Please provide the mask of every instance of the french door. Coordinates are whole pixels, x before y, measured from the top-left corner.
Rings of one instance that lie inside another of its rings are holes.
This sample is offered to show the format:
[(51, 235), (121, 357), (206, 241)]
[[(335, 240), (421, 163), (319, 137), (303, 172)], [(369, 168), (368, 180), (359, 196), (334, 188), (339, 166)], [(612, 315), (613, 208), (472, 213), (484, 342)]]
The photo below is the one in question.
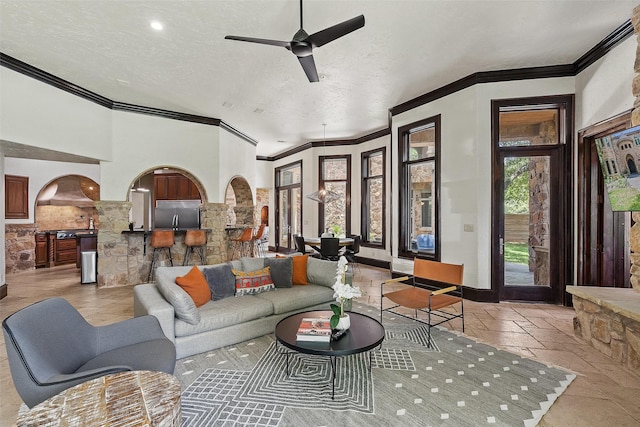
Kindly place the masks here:
[(293, 235), (302, 234), (302, 198), (301, 175), (301, 163), (298, 162), (293, 164), (276, 169), (276, 204), (277, 208), (276, 215), (276, 251), (285, 252), (293, 251), (295, 245)]
[(571, 204), (571, 146), (573, 127), (573, 95), (492, 101), (492, 141), (494, 190), (492, 200), (492, 290), (502, 300), (518, 300), (563, 303), (565, 298), (564, 288), (572, 278), (572, 256), (573, 252)]
[(559, 262), (562, 237), (558, 226), (560, 210), (558, 181), (559, 159), (557, 150), (544, 149), (505, 151), (499, 154), (502, 169), (500, 173), (503, 178), (498, 184), (496, 201), (499, 205), (497, 223), (497, 241), (498, 241), (496, 278), (498, 282), (500, 300), (521, 300), (554, 302), (558, 286), (561, 267)]

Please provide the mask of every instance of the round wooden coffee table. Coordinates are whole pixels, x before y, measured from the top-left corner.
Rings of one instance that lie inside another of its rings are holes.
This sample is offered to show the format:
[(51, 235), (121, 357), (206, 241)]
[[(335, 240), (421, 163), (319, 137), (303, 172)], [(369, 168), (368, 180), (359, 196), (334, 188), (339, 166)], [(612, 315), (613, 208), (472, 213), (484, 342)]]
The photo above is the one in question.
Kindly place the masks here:
[[(332, 311), (308, 311), (288, 316), (280, 321), (276, 326), (275, 330), (276, 342), (298, 353), (326, 356), (330, 357), (332, 369), (332, 399), (335, 392), (336, 364), (336, 358), (340, 356), (346, 356), (370, 351), (381, 344), (385, 336), (385, 330), (381, 323), (370, 317), (357, 313), (349, 312), (351, 325), (347, 333), (337, 341), (321, 342), (297, 341), (297, 331), (303, 318), (331, 317)], [(285, 350), (286, 360), (287, 375), (289, 371), (289, 352)], [(371, 369), (372, 353), (369, 352), (369, 369)]]
[(181, 426), (181, 385), (176, 377), (162, 372), (144, 371), (130, 371), (108, 375), (82, 383), (68, 389), (31, 408), (28, 412), (19, 414), (16, 426), (45, 426), (50, 427), (71, 425), (86, 426), (143, 426), (166, 427)]

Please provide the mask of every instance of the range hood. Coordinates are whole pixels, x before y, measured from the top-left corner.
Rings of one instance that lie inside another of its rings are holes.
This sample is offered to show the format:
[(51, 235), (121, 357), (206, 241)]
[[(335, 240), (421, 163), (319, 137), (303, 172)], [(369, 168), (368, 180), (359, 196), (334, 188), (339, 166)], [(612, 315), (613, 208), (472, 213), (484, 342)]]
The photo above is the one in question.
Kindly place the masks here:
[(46, 188), (37, 201), (37, 206), (65, 206), (88, 207), (93, 207), (95, 202), (82, 191), (78, 177), (72, 176), (67, 176), (60, 178)]

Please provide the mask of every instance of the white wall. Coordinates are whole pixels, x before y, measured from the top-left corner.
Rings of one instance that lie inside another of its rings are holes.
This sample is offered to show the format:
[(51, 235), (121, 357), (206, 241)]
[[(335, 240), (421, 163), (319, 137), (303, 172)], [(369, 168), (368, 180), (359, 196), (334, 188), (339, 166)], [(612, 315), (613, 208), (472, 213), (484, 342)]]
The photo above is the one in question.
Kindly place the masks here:
[(29, 217), (26, 219), (7, 219), (4, 223), (33, 223), (35, 219), (34, 215), (36, 199), (40, 191), (48, 184), (52, 181), (62, 176), (69, 175), (80, 175), (91, 179), (100, 184), (100, 165), (38, 160), (6, 157), (4, 160), (5, 173), (10, 175), (29, 176), (28, 198), (29, 210)]
[(113, 116), (113, 160), (109, 162), (101, 162), (101, 175), (100, 180), (102, 200), (126, 200), (130, 185), (140, 173), (163, 166), (180, 168), (190, 172), (204, 185), (210, 202), (222, 202), (218, 187), (219, 182), (218, 169), (220, 127), (182, 121), (166, 119), (142, 114), (114, 111)]
[(110, 160), (111, 156), (111, 110), (89, 101), (0, 66), (0, 140), (8, 141), (98, 159)]
[(636, 37), (630, 37), (617, 46), (605, 56), (597, 61), (576, 77), (576, 130), (582, 129), (633, 108), (634, 98), (632, 92), (632, 83), (635, 75), (634, 66), (638, 44)]
[[(398, 127), (441, 114), (441, 191), (440, 196), (441, 256), (442, 262), (463, 263), (465, 267), (464, 282), (466, 286), (490, 290), (491, 280), (490, 238), (491, 234), (491, 101), (497, 99), (566, 94), (574, 93), (574, 77), (493, 83), (474, 86), (393, 117), (391, 145), (394, 159), (398, 158), (397, 145)], [(396, 225), (392, 234), (393, 266), (394, 271), (412, 272), (412, 261), (398, 258), (398, 230)], [(392, 166), (393, 185), (392, 210), (398, 212), (399, 193), (398, 189), (399, 177), (396, 162)], [(463, 232), (465, 223), (473, 226), (474, 232)]]
[(224, 203), (225, 194), (227, 187), (233, 178), (237, 176), (243, 176), (251, 186), (253, 201), (255, 204), (256, 176), (256, 147), (223, 128), (220, 128), (220, 140), (218, 149), (216, 155), (217, 170), (215, 170), (215, 174), (218, 181), (216, 189), (216, 193), (209, 195), (211, 201), (215, 201), (219, 203)]

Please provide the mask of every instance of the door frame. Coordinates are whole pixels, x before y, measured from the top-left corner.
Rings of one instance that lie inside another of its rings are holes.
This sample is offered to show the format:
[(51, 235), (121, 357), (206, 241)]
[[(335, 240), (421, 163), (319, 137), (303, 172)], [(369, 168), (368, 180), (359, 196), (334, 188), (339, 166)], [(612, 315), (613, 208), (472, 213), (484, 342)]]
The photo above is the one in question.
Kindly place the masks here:
[[(630, 262), (626, 262), (630, 255), (624, 246), (626, 237), (625, 232), (625, 222), (627, 230), (631, 225), (631, 215), (626, 212), (613, 212), (610, 218), (605, 218), (604, 211), (604, 190), (602, 174), (598, 171), (594, 171), (592, 163), (595, 138), (631, 127), (631, 109), (615, 116), (585, 128), (578, 131), (577, 146), (577, 221), (578, 226), (577, 235), (577, 263), (576, 285), (595, 285), (594, 280), (599, 280), (606, 275), (602, 258), (593, 256), (591, 244), (595, 237), (596, 243), (596, 250), (600, 255), (603, 251), (601, 236), (592, 236), (593, 227), (610, 231), (615, 246), (609, 254), (610, 258), (617, 259), (622, 262), (613, 262), (611, 274), (614, 281), (606, 286), (623, 287), (628, 287), (630, 279)], [(595, 189), (597, 212), (592, 211), (592, 197)], [(599, 188), (594, 189), (593, 174), (599, 172), (599, 181), (595, 183)]]
[[(498, 206), (497, 202), (500, 197), (495, 190), (502, 187), (501, 182), (502, 176), (497, 173), (503, 166), (497, 163), (501, 158), (498, 152), (499, 130), (499, 115), (501, 107), (522, 107), (523, 111), (528, 108), (535, 109), (546, 106), (559, 106), (565, 115), (560, 121), (559, 136), (561, 143), (559, 147), (558, 160), (560, 171), (558, 175), (558, 215), (549, 219), (557, 222), (554, 227), (558, 230), (558, 238), (562, 240), (559, 246), (556, 272), (558, 277), (550, 277), (552, 281), (557, 280), (557, 284), (553, 286), (547, 302), (566, 304), (569, 299), (564, 287), (573, 284), (573, 264), (574, 242), (572, 198), (573, 179), (574, 121), (574, 94), (547, 96), (491, 100), (491, 116), (492, 189), (493, 188), (491, 204), (492, 208), (491, 265), (491, 290), (495, 300), (499, 301), (501, 292), (500, 281), (504, 274), (502, 263), (497, 261), (500, 255), (500, 213), (504, 208)], [(536, 146), (528, 147), (533, 153)], [(521, 292), (525, 298), (526, 292)]]
[[(280, 229), (281, 225), (280, 220), (280, 191), (287, 190), (289, 194), (289, 200), (292, 201), (292, 191), (294, 188), (298, 188), (302, 196), (303, 193), (303, 184), (302, 180), (298, 183), (280, 186), (279, 184), (278, 175), (281, 170), (287, 169), (293, 166), (298, 165), (300, 169), (300, 176), (303, 177), (303, 168), (302, 161), (296, 161), (276, 168), (274, 172), (274, 179), (275, 189), (274, 196), (275, 212), (274, 216), (275, 226), (275, 236), (274, 247), (276, 252), (290, 253), (295, 251), (295, 246), (292, 237), (292, 233), (290, 229), (288, 232), (288, 240), (289, 246), (287, 247), (280, 246)], [(301, 200), (300, 211), (300, 217), (301, 221), (300, 228), (302, 234), (303, 214), (303, 204)], [(291, 220), (293, 213), (292, 206), (289, 202), (289, 224), (291, 224)]]

